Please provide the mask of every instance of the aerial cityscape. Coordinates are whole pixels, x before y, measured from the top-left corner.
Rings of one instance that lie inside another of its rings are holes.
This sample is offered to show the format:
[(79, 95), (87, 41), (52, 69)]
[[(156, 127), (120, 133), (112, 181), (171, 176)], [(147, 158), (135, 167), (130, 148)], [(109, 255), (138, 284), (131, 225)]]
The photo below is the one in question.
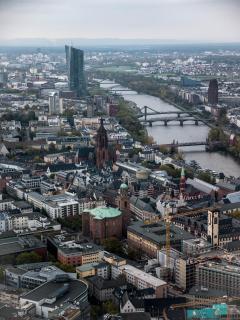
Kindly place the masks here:
[(58, 320), (225, 320), (240, 319), (240, 19), (240, 3), (236, 0), (110, 0), (90, 0), (86, 4), (82, 0), (4, 1), (0, 2), (0, 287), (0, 320)]

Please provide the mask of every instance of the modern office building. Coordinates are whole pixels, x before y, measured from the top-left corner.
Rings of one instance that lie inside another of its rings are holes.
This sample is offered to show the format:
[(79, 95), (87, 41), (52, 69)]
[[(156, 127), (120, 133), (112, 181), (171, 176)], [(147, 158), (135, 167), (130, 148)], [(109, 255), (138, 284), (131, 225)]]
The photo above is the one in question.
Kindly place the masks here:
[(65, 46), (66, 57), (67, 67), (69, 86), (69, 90), (76, 92), (78, 97), (84, 96), (86, 93), (86, 85), (84, 71), (84, 51), (81, 50), (70, 46)]
[(49, 95), (49, 114), (52, 115), (59, 113), (59, 97), (57, 92), (50, 92)]
[(217, 79), (212, 79), (212, 81), (211, 79), (209, 83), (208, 94), (208, 103), (211, 105), (217, 105), (218, 103), (218, 83)]
[(230, 296), (240, 296), (240, 270), (239, 266), (232, 265), (224, 263), (206, 262), (197, 266), (196, 271), (196, 279), (197, 285), (207, 289), (213, 289), (222, 291), (226, 292)]

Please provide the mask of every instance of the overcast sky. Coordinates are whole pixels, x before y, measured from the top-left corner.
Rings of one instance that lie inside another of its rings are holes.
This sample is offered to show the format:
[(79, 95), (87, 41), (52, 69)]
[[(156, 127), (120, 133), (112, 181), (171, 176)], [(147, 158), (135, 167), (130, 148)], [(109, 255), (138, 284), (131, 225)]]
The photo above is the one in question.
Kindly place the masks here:
[(191, 41), (240, 42), (240, 0), (0, 0), (0, 39), (33, 38), (116, 38), (129, 39), (133, 38), (144, 39), (153, 39)]

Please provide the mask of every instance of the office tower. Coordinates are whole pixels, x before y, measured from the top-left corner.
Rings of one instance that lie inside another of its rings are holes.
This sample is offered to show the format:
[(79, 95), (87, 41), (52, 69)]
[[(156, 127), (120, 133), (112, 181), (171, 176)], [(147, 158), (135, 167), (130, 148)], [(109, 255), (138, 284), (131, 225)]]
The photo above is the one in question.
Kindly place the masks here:
[(84, 96), (86, 93), (86, 85), (84, 71), (84, 51), (74, 48), (70, 46), (65, 46), (66, 57), (67, 67), (69, 86), (69, 90), (76, 92), (78, 97)]
[(7, 72), (3, 71), (0, 70), (0, 87), (4, 87), (7, 83), (8, 79), (8, 75)]
[(59, 110), (59, 97), (57, 93), (58, 92), (50, 92), (49, 95), (49, 114), (52, 115), (57, 114)]
[(209, 83), (208, 94), (208, 103), (211, 105), (217, 105), (218, 103), (218, 83), (217, 79), (212, 79), (212, 81), (211, 79)]

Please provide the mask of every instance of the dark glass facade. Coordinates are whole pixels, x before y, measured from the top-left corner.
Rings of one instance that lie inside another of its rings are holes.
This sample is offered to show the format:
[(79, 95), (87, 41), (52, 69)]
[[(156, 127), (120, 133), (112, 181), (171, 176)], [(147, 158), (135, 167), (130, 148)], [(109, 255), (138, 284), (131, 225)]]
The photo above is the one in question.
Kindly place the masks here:
[(84, 71), (84, 51), (70, 46), (65, 46), (66, 57), (68, 76), (69, 85), (69, 89), (76, 92), (78, 97), (84, 96), (86, 93), (86, 85)]

